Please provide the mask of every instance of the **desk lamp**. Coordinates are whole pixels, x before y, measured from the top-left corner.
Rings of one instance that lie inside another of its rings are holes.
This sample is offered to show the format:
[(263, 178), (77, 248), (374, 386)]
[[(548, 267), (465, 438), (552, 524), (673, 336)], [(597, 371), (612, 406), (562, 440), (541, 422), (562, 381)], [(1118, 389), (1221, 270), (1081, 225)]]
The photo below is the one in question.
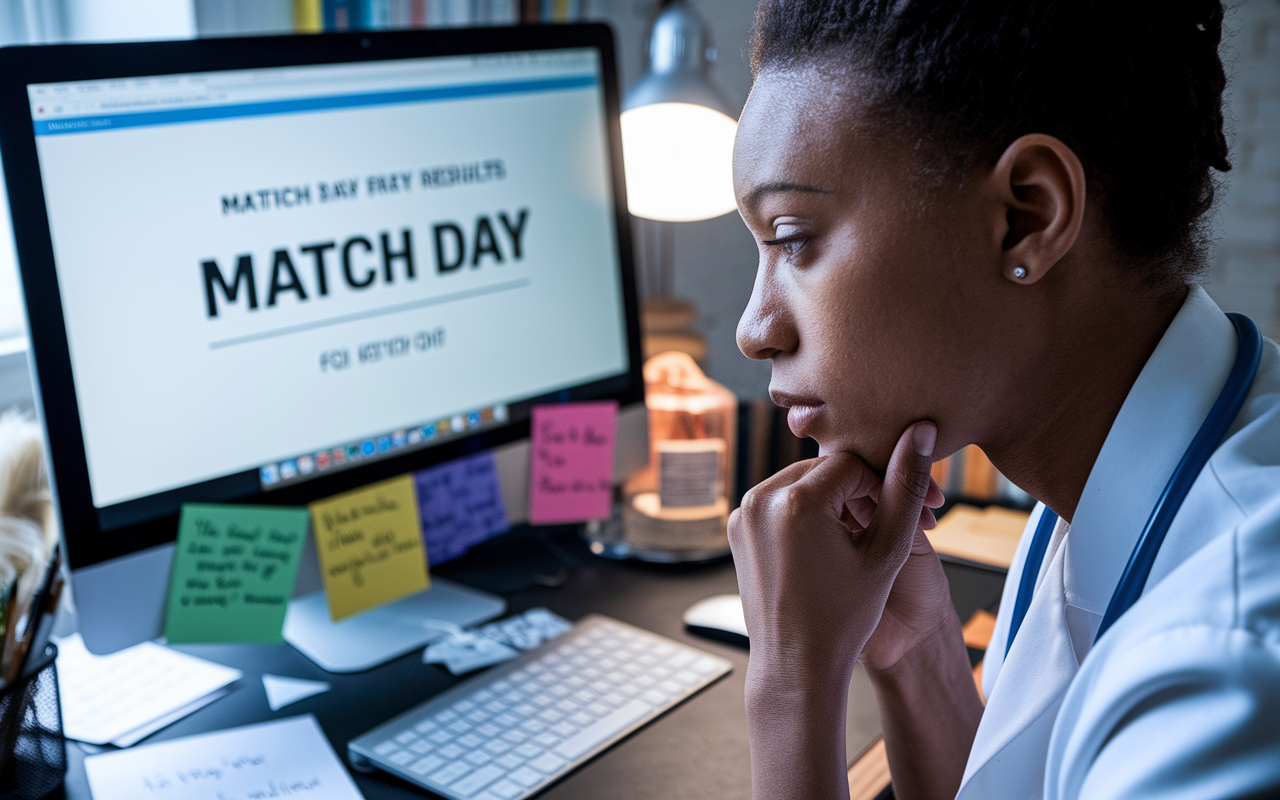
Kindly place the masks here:
[(648, 226), (645, 249), (658, 268), (648, 270), (650, 296), (642, 308), (646, 359), (664, 350), (680, 350), (700, 361), (705, 360), (705, 341), (690, 329), (697, 313), (692, 303), (673, 298), (672, 223), (710, 219), (736, 210), (732, 184), (732, 154), (736, 125), (730, 106), (707, 79), (716, 52), (710, 43), (706, 24), (685, 0), (668, 0), (652, 26), (647, 47), (649, 70), (626, 96), (621, 120), (628, 205), (632, 215), (658, 223)]

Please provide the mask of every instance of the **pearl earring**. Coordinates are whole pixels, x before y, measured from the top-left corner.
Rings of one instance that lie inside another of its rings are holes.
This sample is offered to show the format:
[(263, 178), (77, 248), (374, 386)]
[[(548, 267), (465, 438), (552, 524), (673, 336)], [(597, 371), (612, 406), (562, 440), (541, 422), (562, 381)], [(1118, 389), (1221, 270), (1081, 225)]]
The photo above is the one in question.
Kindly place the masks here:
[(1013, 269), (1013, 276), (1018, 279), (1026, 278), (1027, 273), (1026, 269), (1020, 266)]

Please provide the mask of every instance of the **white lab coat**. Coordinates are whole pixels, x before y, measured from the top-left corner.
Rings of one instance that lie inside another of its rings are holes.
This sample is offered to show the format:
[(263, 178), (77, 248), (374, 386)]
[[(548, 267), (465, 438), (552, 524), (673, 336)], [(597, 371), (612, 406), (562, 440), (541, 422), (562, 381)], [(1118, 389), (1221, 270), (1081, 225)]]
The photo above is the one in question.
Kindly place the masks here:
[(1136, 541), (1171, 474), (1222, 389), (1237, 350), (1233, 325), (1201, 288), (1194, 288), (1128, 395), (1091, 472), (1071, 526), (1060, 521), (1039, 574), (1035, 595), (1007, 659), (1005, 653), (1010, 619), (1027, 549), (1043, 506), (1031, 516), (1007, 578), (995, 632), (985, 659), (983, 682), (988, 703), (972, 748), (959, 794), (962, 800), (1197, 798), (1280, 796), (1280, 347), (1266, 340), (1257, 379), (1239, 417), (1191, 490), (1164, 541), (1141, 598), (1094, 647), (1094, 635)]

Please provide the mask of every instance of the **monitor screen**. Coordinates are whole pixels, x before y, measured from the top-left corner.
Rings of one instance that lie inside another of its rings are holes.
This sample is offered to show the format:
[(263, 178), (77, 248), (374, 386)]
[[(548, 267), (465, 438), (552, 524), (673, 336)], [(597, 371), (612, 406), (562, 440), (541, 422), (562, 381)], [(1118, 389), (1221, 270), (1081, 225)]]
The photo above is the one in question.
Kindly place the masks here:
[(272, 491), (507, 424), (527, 400), (629, 373), (629, 350), (600, 50), (590, 47), (30, 83), (27, 90), (92, 504), (104, 531), (174, 510), (189, 486), (225, 499)]

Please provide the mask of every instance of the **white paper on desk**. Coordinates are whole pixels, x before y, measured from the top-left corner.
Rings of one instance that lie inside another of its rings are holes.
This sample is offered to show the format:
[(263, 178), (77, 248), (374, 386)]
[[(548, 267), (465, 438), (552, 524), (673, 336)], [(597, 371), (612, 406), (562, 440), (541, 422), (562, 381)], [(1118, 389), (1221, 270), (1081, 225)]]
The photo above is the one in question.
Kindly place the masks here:
[(314, 716), (310, 714), (87, 757), (84, 762), (93, 800), (265, 800), (269, 798), (305, 798), (309, 800), (364, 800), (330, 745)]
[(57, 664), (64, 729), (66, 737), (95, 744), (137, 742), (130, 734), (140, 730), (154, 731), (153, 723), (163, 718), (173, 721), (186, 715), (174, 715), (180, 710), (194, 711), (203, 704), (198, 702), (241, 677), (241, 671), (148, 642), (105, 656), (97, 656), (88, 652), (77, 633), (58, 642)]

